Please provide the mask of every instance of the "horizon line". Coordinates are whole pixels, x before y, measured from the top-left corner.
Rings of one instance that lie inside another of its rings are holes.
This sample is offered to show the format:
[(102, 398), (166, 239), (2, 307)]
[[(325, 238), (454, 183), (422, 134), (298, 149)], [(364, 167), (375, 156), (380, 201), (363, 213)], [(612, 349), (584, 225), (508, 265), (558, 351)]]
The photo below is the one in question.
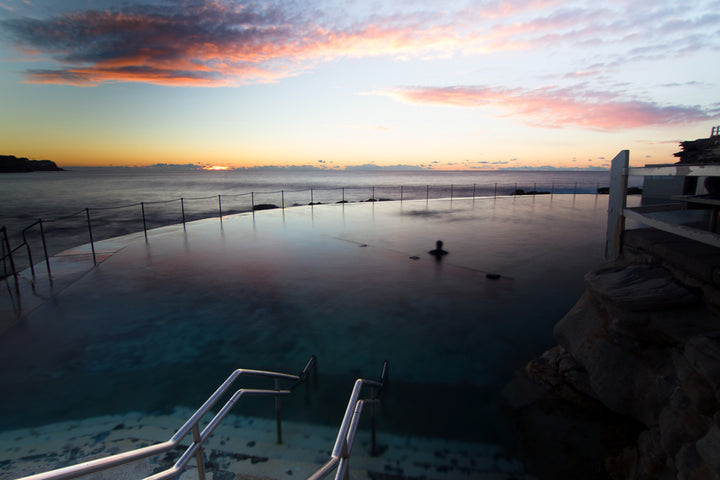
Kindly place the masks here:
[(192, 164), (153, 164), (150, 165), (57, 165), (62, 168), (67, 169), (73, 168), (78, 169), (85, 168), (108, 169), (146, 169), (169, 170), (206, 171), (217, 171), (221, 172), (236, 171), (308, 171), (331, 172), (369, 171), (444, 172), (476, 172), (481, 171), (485, 172), (504, 171), (562, 171), (609, 172), (610, 168), (605, 166), (591, 167), (558, 167), (545, 165), (536, 167), (527, 166), (517, 167), (481, 168), (438, 168), (407, 165), (397, 165), (383, 166), (371, 164), (348, 166), (336, 168), (317, 167), (312, 165), (286, 165), (282, 166), (272, 165), (264, 165), (245, 167), (224, 166), (220, 169), (216, 166)]

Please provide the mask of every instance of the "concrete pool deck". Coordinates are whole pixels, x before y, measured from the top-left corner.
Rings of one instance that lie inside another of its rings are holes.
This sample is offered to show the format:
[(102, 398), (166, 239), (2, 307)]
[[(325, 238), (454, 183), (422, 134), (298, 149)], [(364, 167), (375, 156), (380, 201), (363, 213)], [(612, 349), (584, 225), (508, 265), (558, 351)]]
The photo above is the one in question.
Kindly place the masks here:
[[(319, 357), (324, 386), (318, 397), (323, 411), (315, 414), (291, 406), (287, 417), (328, 429), (338, 423), (354, 378), (373, 374), (385, 358), (390, 361), (393, 390), (388, 399), (390, 415), (380, 421), (393, 435), (492, 444), (504, 428), (493, 406), (499, 387), (513, 371), (553, 342), (552, 327), (583, 293), (582, 275), (602, 261), (607, 197), (593, 195), (555, 196), (364, 203), (299, 207), (214, 218), (150, 231), (147, 242), (142, 233), (96, 243), (97, 266), (93, 266), (89, 244), (52, 258), (52, 286), (40, 266), (33, 286), (27, 270), (21, 275), (19, 296), (11, 276), (0, 297), (0, 314), (8, 327), (0, 337), (0, 360), (8, 367), (0, 373), (0, 388), (9, 393), (0, 400), (7, 431), (138, 411), (160, 418), (177, 408), (197, 407), (234, 367), (287, 371), (301, 364), (310, 353)], [(450, 253), (438, 261), (427, 253), (440, 238)], [(263, 416), (263, 408), (252, 406), (249, 414)]]

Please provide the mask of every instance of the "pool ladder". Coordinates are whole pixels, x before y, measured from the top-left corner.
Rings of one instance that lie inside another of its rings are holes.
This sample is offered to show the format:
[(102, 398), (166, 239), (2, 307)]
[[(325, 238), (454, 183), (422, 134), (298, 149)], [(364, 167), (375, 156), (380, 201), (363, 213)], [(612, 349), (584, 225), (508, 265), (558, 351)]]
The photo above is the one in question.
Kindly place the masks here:
[[(144, 478), (143, 480), (159, 480), (177, 478), (183, 471), (194, 457), (196, 461), (198, 480), (206, 480), (205, 467), (202, 447), (204, 443), (227, 415), (240, 398), (244, 396), (268, 396), (275, 397), (277, 432), (277, 442), (282, 444), (282, 435), (279, 398), (283, 396), (290, 395), (296, 387), (303, 383), (308, 387), (306, 391), (309, 396), (310, 375), (317, 382), (317, 359), (312, 355), (299, 375), (268, 371), (243, 369), (235, 370), (170, 439), (164, 442), (118, 454), (24, 477), (17, 480), (58, 480), (71, 479), (109, 469), (165, 453), (177, 447), (188, 434), (192, 433), (192, 442), (171, 468)], [(329, 460), (307, 479), (320, 480), (336, 470), (335, 480), (347, 480), (349, 476), (349, 460), (357, 428), (364, 405), (368, 404), (371, 408), (371, 454), (376, 455), (375, 436), (375, 408), (387, 386), (389, 369), (388, 362), (384, 361), (379, 381), (360, 378), (356, 380)], [(201, 431), (199, 424), (207, 413), (241, 376), (266, 377), (274, 380), (274, 389), (264, 389), (242, 388), (237, 390)], [(361, 393), (366, 386), (371, 389), (369, 398), (361, 398)], [(280, 381), (294, 382), (288, 387), (281, 390)]]

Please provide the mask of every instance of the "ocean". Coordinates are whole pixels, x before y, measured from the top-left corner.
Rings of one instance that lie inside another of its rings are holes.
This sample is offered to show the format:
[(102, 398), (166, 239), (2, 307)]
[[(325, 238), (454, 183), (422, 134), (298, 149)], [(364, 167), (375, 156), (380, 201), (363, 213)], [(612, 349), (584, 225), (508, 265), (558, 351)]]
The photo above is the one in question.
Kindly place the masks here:
[[(305, 170), (300, 169), (209, 171), (162, 167), (146, 168), (89, 168), (85, 167), (56, 172), (12, 173), (0, 175), (0, 226), (6, 227), (12, 249), (22, 242), (24, 229), (42, 220), (49, 255), (89, 242), (91, 232), (95, 241), (162, 226), (216, 216), (249, 211), (256, 205), (292, 206), (346, 201), (389, 200), (507, 195), (519, 190), (558, 194), (595, 193), (597, 188), (608, 185), (609, 171), (402, 171), (370, 170), (365, 171)], [(25, 237), (35, 251), (40, 249), (40, 228), (36, 225), (27, 231)]]

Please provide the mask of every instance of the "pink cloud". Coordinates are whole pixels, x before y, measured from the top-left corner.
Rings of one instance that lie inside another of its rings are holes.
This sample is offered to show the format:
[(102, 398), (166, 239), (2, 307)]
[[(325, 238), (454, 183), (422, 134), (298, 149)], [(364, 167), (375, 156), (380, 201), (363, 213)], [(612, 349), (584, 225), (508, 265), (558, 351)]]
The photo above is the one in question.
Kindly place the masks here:
[(603, 130), (613, 130), (653, 125), (691, 123), (710, 120), (718, 115), (718, 111), (708, 111), (698, 107), (676, 106), (663, 106), (655, 103), (631, 99), (622, 99), (618, 95), (607, 92), (590, 92), (579, 89), (552, 87), (532, 90), (503, 88), (482, 86), (456, 86), (454, 87), (412, 87), (398, 88), (388, 92), (376, 92), (408, 103), (459, 107), (482, 108), (492, 108), (506, 112), (505, 115), (523, 118), (525, 122), (534, 126), (546, 128), (558, 128), (572, 126)]
[(423, 25), (421, 16), (386, 17), (341, 28), (321, 26), (308, 12), (299, 13), (216, 2), (200, 2), (189, 7), (175, 6), (138, 7), (131, 11), (87, 11), (62, 15), (44, 20), (17, 19), (3, 22), (5, 26), (16, 39), (19, 47), (28, 52), (32, 51), (59, 64), (58, 69), (38, 69), (27, 72), (30, 82), (92, 85), (113, 81), (117, 82), (132, 81), (174, 85), (214, 86), (273, 81), (305, 71), (317, 62), (345, 56), (395, 55), (444, 54), (462, 40), (451, 26)]
[[(440, 10), (431, 3), (406, 6), (401, 10), (391, 2), (386, 6), (390, 13), (372, 11), (360, 17), (337, 15), (333, 19), (323, 6), (314, 11), (312, 4), (283, 3), (269, 4), (214, 0), (151, 3), (138, 6), (129, 1), (114, 9), (82, 11), (57, 15), (43, 19), (16, 18), (0, 21), (0, 26), (24, 52), (34, 52), (37, 59), (53, 62), (56, 67), (28, 71), (28, 81), (87, 85), (128, 81), (178, 85), (215, 86), (270, 82), (307, 71), (318, 63), (344, 57), (386, 56), (424, 59), (460, 55), (473, 55), (523, 49), (545, 54), (550, 47), (564, 51), (580, 50), (583, 58), (588, 58), (587, 48), (591, 45), (593, 63), (607, 67), (650, 55), (660, 58), (714, 46), (714, 26), (720, 16), (708, 8), (682, 16), (682, 11), (663, 8), (648, 11), (624, 4), (577, 5), (563, 0), (472, 0), (463, 8), (445, 3)], [(602, 47), (622, 44), (622, 48), (600, 53)], [(591, 69), (573, 64), (575, 70)]]

